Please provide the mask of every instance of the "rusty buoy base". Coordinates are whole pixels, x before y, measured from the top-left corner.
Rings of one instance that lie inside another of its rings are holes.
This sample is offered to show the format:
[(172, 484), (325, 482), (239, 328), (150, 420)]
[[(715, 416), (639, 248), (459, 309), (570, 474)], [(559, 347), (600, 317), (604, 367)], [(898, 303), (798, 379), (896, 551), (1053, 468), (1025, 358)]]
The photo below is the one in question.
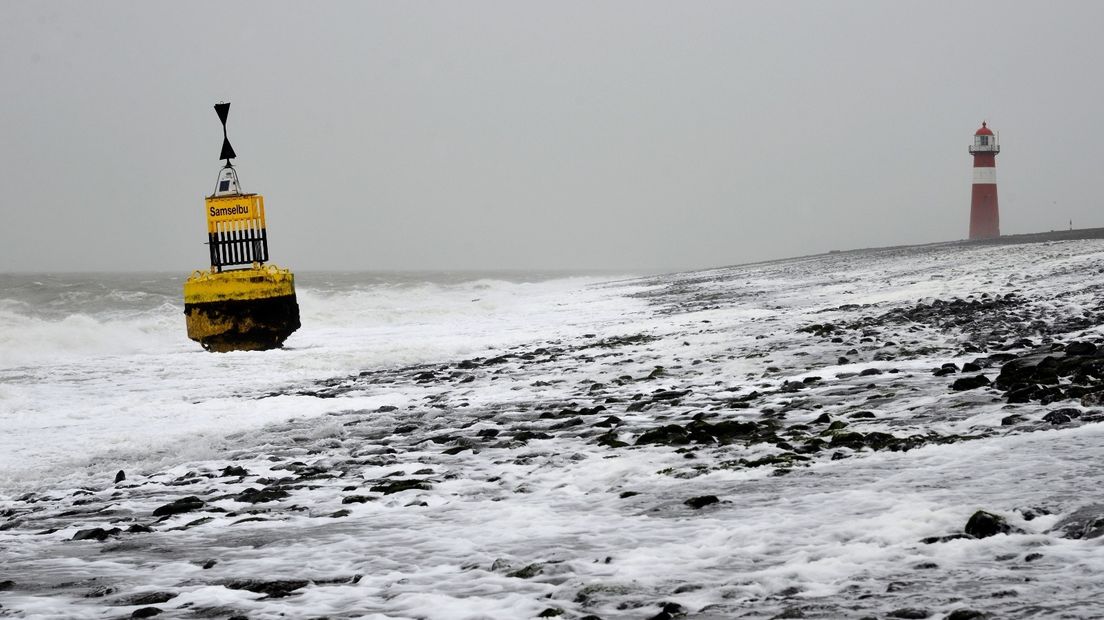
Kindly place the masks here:
[(286, 339), (300, 327), (299, 310), (294, 290), (294, 277), (289, 271), (268, 266), (258, 268), (219, 272), (198, 272), (188, 279), (184, 286), (187, 333), (189, 338), (200, 343), (206, 350), (215, 352), (268, 350), (281, 347)]

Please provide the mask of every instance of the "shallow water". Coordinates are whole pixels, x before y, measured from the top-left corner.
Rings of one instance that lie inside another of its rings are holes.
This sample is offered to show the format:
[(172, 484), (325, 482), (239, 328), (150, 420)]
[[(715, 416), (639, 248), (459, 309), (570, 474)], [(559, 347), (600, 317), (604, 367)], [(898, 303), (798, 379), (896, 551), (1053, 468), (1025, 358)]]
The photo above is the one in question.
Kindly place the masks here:
[[(22, 441), (4, 439), (29, 467), (8, 478), (0, 556), (16, 582), (0, 613), (16, 617), (99, 618), (130, 614), (134, 595), (159, 591), (167, 617), (523, 618), (558, 609), (565, 617), (648, 618), (668, 603), (697, 618), (849, 617), (943, 617), (957, 609), (975, 609), (1004, 617), (1102, 617), (1100, 540), (1070, 540), (1050, 530), (1062, 517), (1098, 500), (1104, 424), (1049, 424), (1043, 414), (1078, 402), (1009, 404), (992, 388), (957, 392), (931, 369), (978, 358), (967, 346), (993, 346), (1027, 337), (1037, 343), (1101, 339), (1100, 324), (1060, 330), (1072, 318), (1102, 316), (1096, 275), (1104, 271), (1104, 241), (1075, 241), (1000, 247), (937, 246), (851, 253), (632, 280), (556, 279), (527, 284), (485, 280), (450, 284), (322, 288), (301, 283), (305, 327), (283, 352), (213, 355), (180, 341), (181, 324), (148, 330), (166, 351), (92, 350), (4, 366), (5, 412)], [(855, 430), (925, 438), (922, 446), (899, 452), (831, 447), (789, 464), (771, 460), (796, 448), (752, 441), (633, 445), (646, 431), (695, 419), (777, 423), (795, 445), (824, 428), (823, 414)], [(1009, 312), (946, 328), (936, 322), (867, 320), (932, 300), (1017, 294)], [(924, 544), (923, 538), (956, 535), (979, 508), (997, 513), (1023, 532)], [(311, 580), (285, 597), (267, 597), (235, 586), (243, 580)], [(82, 528), (148, 526), (152, 532), (109, 535), (103, 542), (71, 540)], [(161, 519), (152, 511), (187, 494), (204, 499), (202, 509)], [(822, 323), (868, 325), (840, 330), (839, 343), (802, 328)], [(263, 503), (248, 501), (249, 488), (286, 493)], [(46, 413), (24, 417), (10, 393)], [(227, 372), (247, 383), (239, 392), (225, 391)], [(697, 510), (684, 502), (711, 495), (718, 500)], [(127, 481), (111, 485), (114, 470), (126, 469)], [(396, 480), (414, 485), (397, 493), (386, 490)], [(141, 426), (142, 415), (153, 416), (157, 432)], [(624, 446), (601, 443), (608, 429)], [(221, 474), (231, 464), (248, 474)], [(86, 442), (65, 436), (63, 424)], [(1002, 424), (1014, 412), (1023, 422)]]

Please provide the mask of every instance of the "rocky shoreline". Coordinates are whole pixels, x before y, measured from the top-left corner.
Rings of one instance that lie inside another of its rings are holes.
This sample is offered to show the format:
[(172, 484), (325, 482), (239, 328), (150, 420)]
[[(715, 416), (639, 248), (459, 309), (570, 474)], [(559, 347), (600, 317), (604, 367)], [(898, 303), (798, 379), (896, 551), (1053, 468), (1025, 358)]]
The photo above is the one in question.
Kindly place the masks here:
[[(757, 549), (766, 542), (727, 537), (739, 521), (763, 516), (798, 497), (877, 486), (911, 468), (969, 464), (969, 453), (988, 454), (1006, 442), (1081, 441), (1081, 432), (1104, 420), (1104, 337), (1099, 336), (1103, 308), (1092, 280), (1038, 266), (1038, 274), (982, 286), (969, 277), (956, 287), (966, 293), (903, 303), (892, 299), (844, 304), (825, 303), (868, 284), (853, 272), (897, 255), (819, 259), (826, 281), (772, 285), (811, 265), (775, 265), (646, 279), (646, 294), (655, 312), (622, 325), (604, 325), (577, 338), (550, 339), (451, 362), (366, 370), (255, 399), (262, 408), (267, 399), (292, 396), (333, 400), (332, 413), (266, 429), (215, 459), (156, 472), (123, 471), (97, 488), (34, 491), (0, 503), (0, 617), (562, 617), (595, 618), (949, 618), (959, 620), (1061, 614), (1086, 618), (1104, 610), (1093, 602), (1085, 615), (1041, 598), (1064, 590), (1047, 580), (1050, 562), (1079, 557), (1078, 546), (1104, 535), (1104, 506), (1090, 493), (1057, 495), (1036, 487), (1001, 506), (961, 500), (953, 491), (970, 485), (945, 478), (923, 479), (915, 488), (932, 490), (907, 537), (892, 527), (867, 541), (859, 531), (842, 535), (839, 545), (874, 545), (879, 568), (870, 574), (846, 560), (838, 576), (805, 576), (802, 567), (831, 561), (826, 545), (809, 552)], [(913, 272), (910, 263), (939, 260), (948, 250), (927, 250), (882, 278), (902, 290), (943, 274)], [(732, 544), (726, 554), (679, 555), (671, 545)], [(1101, 246), (1074, 246), (1078, 267), (1101, 266)], [(452, 600), (506, 601), (503, 606), (445, 612)], [(1025, 464), (1038, 475), (1052, 471), (1045, 460)], [(396, 404), (358, 406), (387, 394)], [(1059, 295), (1034, 285), (1058, 281)], [(442, 549), (459, 544), (463, 562)]]

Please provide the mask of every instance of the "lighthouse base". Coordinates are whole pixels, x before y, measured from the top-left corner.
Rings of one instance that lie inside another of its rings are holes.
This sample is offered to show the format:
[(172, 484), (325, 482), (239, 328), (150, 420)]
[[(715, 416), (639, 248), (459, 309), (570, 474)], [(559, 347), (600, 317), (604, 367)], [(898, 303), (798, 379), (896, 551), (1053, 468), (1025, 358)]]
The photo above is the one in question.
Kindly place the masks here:
[(288, 336), (300, 327), (299, 311), (294, 289), (294, 277), (290, 271), (269, 266), (223, 272), (196, 272), (184, 284), (185, 314), (188, 337), (200, 343), (206, 350), (215, 352), (267, 350), (281, 347)]
[[(972, 187), (969, 235), (970, 240), (992, 239), (1000, 236), (999, 215), (997, 193), (997, 187), (995, 183), (981, 183), (975, 182)], [(994, 168), (975, 168), (975, 176), (980, 171), (993, 172)]]

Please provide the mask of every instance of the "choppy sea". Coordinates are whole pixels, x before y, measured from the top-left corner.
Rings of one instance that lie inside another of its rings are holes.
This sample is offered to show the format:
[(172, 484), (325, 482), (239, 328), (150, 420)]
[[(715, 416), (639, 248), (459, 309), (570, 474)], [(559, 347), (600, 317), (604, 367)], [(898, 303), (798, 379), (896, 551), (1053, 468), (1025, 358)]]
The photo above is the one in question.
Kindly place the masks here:
[(559, 272), (425, 272), (391, 273), (304, 272), (297, 274), (297, 294), (303, 325), (278, 351), (209, 354), (185, 336), (182, 287), (186, 274), (142, 273), (0, 274), (0, 482), (0, 493), (97, 479), (112, 468), (173, 463), (210, 454), (212, 443), (227, 434), (299, 417), (317, 415), (323, 410), (314, 399), (276, 399), (259, 406), (250, 398), (267, 393), (288, 391), (316, 380), (365, 370), (473, 355), (555, 333), (585, 331), (590, 323), (615, 317), (625, 310), (625, 300), (590, 285), (616, 279), (613, 275), (577, 275)]

